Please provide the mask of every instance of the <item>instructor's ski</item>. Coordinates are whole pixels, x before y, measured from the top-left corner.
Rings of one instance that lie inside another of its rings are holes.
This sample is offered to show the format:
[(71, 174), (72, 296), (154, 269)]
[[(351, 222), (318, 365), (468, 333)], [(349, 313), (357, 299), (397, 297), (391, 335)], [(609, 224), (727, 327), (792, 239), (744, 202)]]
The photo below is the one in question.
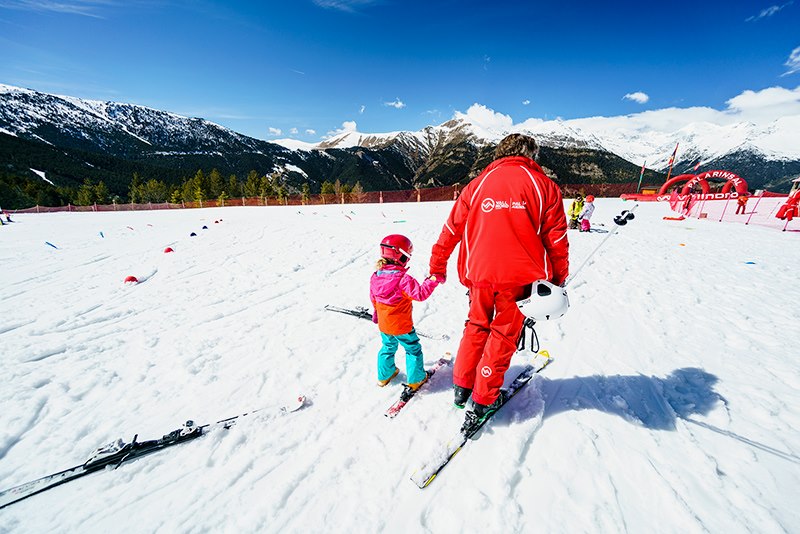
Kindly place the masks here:
[[(428, 386), (428, 381), (416, 390), (411, 389), (407, 384), (403, 384), (403, 391), (401, 394), (399, 399), (387, 409), (384, 415), (389, 418), (394, 418), (407, 403), (422, 389), (426, 389)], [(451, 359), (447, 358), (440, 358), (431, 368), (426, 371), (429, 380), (439, 369), (451, 363)]]
[[(160, 438), (141, 442), (137, 441), (138, 434), (134, 436), (130, 443), (126, 443), (121, 439), (99, 448), (82, 464), (20, 485), (0, 492), (0, 509), (4, 507), (54, 487), (108, 467), (117, 468), (124, 462), (159, 451), (165, 448), (195, 439), (216, 428), (231, 428), (239, 419), (263, 410), (257, 410), (218, 421), (212, 424), (197, 425), (189, 419), (181, 428), (168, 433)], [(300, 395), (292, 402), (279, 408), (279, 413), (287, 413), (299, 410), (305, 403), (307, 397)]]
[[(372, 313), (365, 307), (358, 306), (354, 308), (347, 308), (331, 305), (325, 305), (324, 309), (330, 311), (336, 312), (367, 320), (372, 321)], [(449, 340), (449, 336), (444, 334), (440, 335), (433, 335), (416, 329), (416, 333), (421, 337), (437, 340)]]
[(474, 424), (462, 428), (458, 435), (449, 441), (443, 454), (435, 456), (411, 475), (411, 480), (421, 488), (427, 487), (466, 444), (490, 419), (538, 373), (551, 363), (552, 359), (546, 351), (541, 351), (532, 363), (526, 365), (513, 381), (508, 388), (504, 390), (502, 403), (499, 408)]

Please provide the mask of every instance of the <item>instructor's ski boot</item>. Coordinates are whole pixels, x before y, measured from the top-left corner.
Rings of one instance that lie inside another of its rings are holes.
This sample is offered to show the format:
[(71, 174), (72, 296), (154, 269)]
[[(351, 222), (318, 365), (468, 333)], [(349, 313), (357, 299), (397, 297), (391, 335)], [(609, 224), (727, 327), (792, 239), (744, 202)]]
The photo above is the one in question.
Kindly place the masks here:
[(454, 406), (460, 409), (464, 409), (472, 393), (472, 389), (465, 388), (454, 384)]
[(460, 431), (465, 435), (469, 435), (475, 432), (485, 420), (495, 412), (503, 405), (505, 398), (505, 392), (501, 389), (500, 394), (494, 402), (489, 405), (485, 405), (477, 403), (473, 403), (473, 409), (465, 413), (465, 420)]

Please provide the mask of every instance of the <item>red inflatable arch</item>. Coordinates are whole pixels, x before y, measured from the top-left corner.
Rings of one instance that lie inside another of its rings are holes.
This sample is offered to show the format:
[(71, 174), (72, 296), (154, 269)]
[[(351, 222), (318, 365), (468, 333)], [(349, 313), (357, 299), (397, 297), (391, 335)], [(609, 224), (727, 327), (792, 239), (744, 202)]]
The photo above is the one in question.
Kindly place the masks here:
[(720, 193), (729, 193), (732, 188), (740, 195), (747, 194), (748, 190), (747, 182), (742, 178), (735, 174), (729, 171), (719, 170), (712, 170), (701, 173), (696, 178), (704, 180), (710, 179), (723, 180), (727, 181), (722, 188)]
[[(695, 178), (697, 176), (693, 174), (684, 174), (673, 177), (662, 185), (660, 189), (658, 194), (661, 195), (666, 194), (673, 185), (678, 184), (683, 182), (687, 182)], [(709, 184), (705, 183), (705, 188), (708, 189), (708, 185)], [(683, 190), (681, 194), (686, 194)], [(687, 189), (685, 185), (684, 189)]]
[(706, 194), (710, 192), (709, 179), (716, 180), (725, 180), (726, 182), (721, 189), (720, 193), (729, 193), (733, 187), (739, 195), (748, 193), (748, 187), (746, 181), (737, 175), (729, 171), (719, 170), (710, 170), (697, 175), (691, 174), (685, 174), (673, 177), (664, 184), (659, 191), (660, 195), (666, 194), (673, 185), (686, 182), (680, 192), (681, 195), (689, 194), (694, 186), (699, 185), (702, 193)]

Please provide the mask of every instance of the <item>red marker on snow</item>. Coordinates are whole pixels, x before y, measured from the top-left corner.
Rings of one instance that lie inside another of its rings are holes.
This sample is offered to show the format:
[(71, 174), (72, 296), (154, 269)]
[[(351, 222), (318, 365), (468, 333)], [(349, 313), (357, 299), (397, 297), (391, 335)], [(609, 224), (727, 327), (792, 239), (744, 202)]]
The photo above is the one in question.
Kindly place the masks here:
[(125, 284), (136, 284), (139, 282), (137, 278), (134, 276), (127, 276), (124, 281)]

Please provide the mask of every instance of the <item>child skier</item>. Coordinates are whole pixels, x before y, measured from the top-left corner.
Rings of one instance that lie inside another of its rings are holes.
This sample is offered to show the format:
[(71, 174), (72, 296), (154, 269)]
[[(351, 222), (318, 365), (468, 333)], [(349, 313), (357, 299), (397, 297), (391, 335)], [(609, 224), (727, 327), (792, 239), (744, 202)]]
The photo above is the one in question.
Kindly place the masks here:
[(381, 334), (382, 346), (378, 354), (378, 385), (383, 388), (400, 372), (395, 363), (395, 355), (399, 343), (405, 349), (407, 378), (408, 386), (413, 390), (417, 389), (429, 378), (423, 367), (423, 354), (419, 338), (414, 329), (412, 314), (412, 300), (423, 301), (429, 297), (438, 283), (435, 276), (429, 277), (421, 284), (407, 273), (407, 265), (412, 256), (413, 246), (410, 240), (403, 235), (393, 234), (384, 238), (380, 244), (381, 254), (370, 280), (370, 299), (373, 305), (373, 322), (377, 323)]
[(583, 208), (584, 204), (584, 200), (582, 195), (578, 194), (575, 199), (571, 204), (568, 210), (568, 229), (578, 229), (578, 218)]
[(591, 229), (590, 220), (594, 210), (593, 200), (594, 202), (594, 195), (587, 195), (585, 199), (585, 204), (578, 217), (580, 221), (580, 232), (587, 232)]

